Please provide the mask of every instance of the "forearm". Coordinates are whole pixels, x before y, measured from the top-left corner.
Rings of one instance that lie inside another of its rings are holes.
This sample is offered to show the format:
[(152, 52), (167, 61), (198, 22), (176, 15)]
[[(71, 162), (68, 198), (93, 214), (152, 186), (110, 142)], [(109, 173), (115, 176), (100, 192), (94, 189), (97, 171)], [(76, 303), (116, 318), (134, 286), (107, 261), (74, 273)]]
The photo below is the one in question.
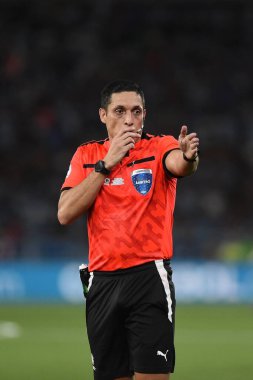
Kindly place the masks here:
[[(92, 205), (96, 198), (104, 182), (106, 175), (94, 171), (84, 180), (80, 184), (69, 190), (63, 191), (60, 198), (58, 208), (58, 220), (62, 225), (69, 224), (82, 215), (85, 214)], [(125, 126), (110, 142), (110, 147), (108, 152), (104, 158), (105, 168), (111, 171), (125, 155), (128, 151), (134, 147), (135, 140), (140, 139), (140, 134), (134, 131), (134, 126)]]
[(199, 162), (199, 157), (197, 156), (196, 160), (191, 162), (184, 159), (182, 150), (173, 150), (167, 157), (165, 163), (168, 170), (173, 174), (178, 177), (182, 177), (190, 175), (194, 173), (197, 169)]
[(104, 181), (105, 175), (98, 173), (94, 171), (85, 179), (78, 185), (71, 189), (63, 191), (60, 197), (58, 207), (58, 218), (59, 222), (63, 225), (70, 224), (79, 217), (87, 212), (92, 205), (96, 198), (99, 192)]

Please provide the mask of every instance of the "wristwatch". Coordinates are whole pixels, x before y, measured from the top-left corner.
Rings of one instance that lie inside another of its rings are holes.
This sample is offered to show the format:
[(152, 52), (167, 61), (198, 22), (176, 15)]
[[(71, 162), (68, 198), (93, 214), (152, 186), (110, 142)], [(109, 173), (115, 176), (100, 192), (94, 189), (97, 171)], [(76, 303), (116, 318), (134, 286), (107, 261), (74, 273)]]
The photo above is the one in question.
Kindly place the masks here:
[(95, 172), (101, 173), (107, 175), (111, 174), (110, 173), (110, 172), (107, 168), (106, 170), (105, 163), (103, 160), (100, 160), (96, 162), (95, 167)]
[(190, 162), (195, 162), (197, 159), (199, 155), (199, 150), (198, 150), (195, 156), (192, 158), (191, 159), (187, 158), (185, 154), (184, 153), (183, 151), (183, 157), (185, 161)]

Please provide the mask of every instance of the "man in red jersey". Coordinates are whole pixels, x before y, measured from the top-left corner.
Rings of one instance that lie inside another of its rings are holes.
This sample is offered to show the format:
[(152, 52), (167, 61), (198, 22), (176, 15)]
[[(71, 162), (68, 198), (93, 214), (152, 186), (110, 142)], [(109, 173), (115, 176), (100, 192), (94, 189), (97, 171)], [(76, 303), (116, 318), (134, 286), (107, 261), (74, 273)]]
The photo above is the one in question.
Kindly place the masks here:
[(187, 134), (187, 127), (182, 125), (178, 141), (172, 136), (155, 136), (142, 132), (146, 113), (144, 95), (139, 85), (129, 81), (115, 81), (107, 85), (101, 92), (101, 107), (98, 112), (101, 120), (106, 126), (109, 138), (105, 140), (89, 142), (78, 147), (72, 159), (61, 193), (58, 210), (58, 218), (61, 224), (67, 225), (87, 212), (88, 215), (89, 259), (89, 283), (86, 304), (87, 331), (91, 350), (95, 380), (168, 380), (174, 369), (175, 360), (174, 337), (175, 307), (175, 294), (170, 263), (173, 253), (172, 234), (177, 178), (189, 175), (196, 171), (199, 159), (198, 154), (199, 140), (196, 133)]

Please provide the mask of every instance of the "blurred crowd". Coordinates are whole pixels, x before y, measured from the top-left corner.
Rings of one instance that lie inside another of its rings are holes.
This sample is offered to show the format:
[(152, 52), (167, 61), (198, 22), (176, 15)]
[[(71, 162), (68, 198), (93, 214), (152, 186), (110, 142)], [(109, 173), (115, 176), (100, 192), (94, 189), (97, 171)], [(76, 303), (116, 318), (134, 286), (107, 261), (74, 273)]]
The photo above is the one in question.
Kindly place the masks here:
[(147, 111), (146, 130), (153, 134), (163, 133), (178, 136), (182, 124), (187, 124), (190, 130), (198, 133), (201, 140), (201, 162), (198, 172), (192, 177), (179, 180), (174, 229), (175, 257), (180, 258), (215, 258), (228, 256), (226, 246), (234, 242), (240, 247), (250, 247), (245, 256), (252, 254), (253, 226), (252, 196), (253, 192), (253, 74), (253, 3), (249, 1), (202, 1), (100, 0), (45, 1), (29, 0), (2, 0), (0, 4), (0, 193), (0, 260), (86, 257), (88, 248), (84, 219), (68, 227), (59, 226), (56, 216), (59, 191), (67, 171), (70, 160), (77, 146), (87, 140), (106, 138), (106, 128), (99, 122), (98, 115), (101, 88), (109, 81), (120, 78), (132, 79), (140, 83), (146, 95)]

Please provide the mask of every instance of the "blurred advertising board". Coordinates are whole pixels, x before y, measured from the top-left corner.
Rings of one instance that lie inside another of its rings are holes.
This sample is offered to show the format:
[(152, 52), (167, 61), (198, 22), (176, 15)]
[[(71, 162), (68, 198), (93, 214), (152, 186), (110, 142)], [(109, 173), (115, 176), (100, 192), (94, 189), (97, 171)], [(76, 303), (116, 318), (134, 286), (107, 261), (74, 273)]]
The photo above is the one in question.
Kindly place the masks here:
[[(0, 303), (51, 302), (63, 302), (78, 303), (83, 302), (83, 295), (79, 275), (79, 262), (68, 262), (64, 261), (60, 262), (21, 262), (16, 263), (12, 262), (4, 262), (0, 264)], [(177, 301), (184, 303), (253, 303), (253, 263), (238, 263), (229, 264), (221, 262), (211, 261), (175, 261), (172, 263), (173, 271), (173, 279), (175, 284)]]

